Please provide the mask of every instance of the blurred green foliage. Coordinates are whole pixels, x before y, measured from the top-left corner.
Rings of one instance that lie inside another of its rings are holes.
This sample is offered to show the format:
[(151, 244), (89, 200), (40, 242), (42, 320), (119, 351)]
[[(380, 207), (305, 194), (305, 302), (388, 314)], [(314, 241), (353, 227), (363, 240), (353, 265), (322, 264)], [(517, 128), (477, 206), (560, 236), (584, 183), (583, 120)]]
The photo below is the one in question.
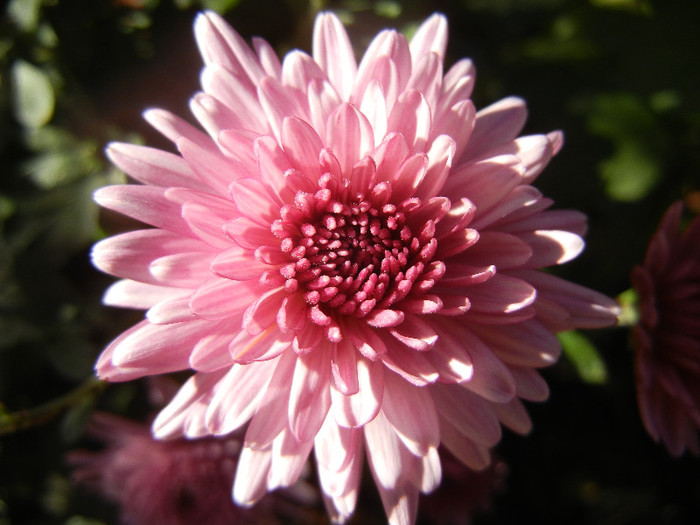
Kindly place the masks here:
[[(309, 46), (312, 15), (321, 8), (339, 12), (356, 42), (364, 42), (383, 26), (393, 26), (409, 31), (434, 10), (446, 12), (450, 21), (449, 61), (471, 55), (479, 71), (474, 99), (479, 108), (509, 94), (527, 99), (531, 114), (526, 133), (564, 129), (567, 145), (536, 184), (560, 206), (580, 209), (590, 216), (589, 246), (581, 258), (563, 268), (561, 274), (615, 296), (629, 287), (629, 269), (643, 258), (646, 243), (667, 205), (679, 198), (700, 202), (700, 100), (697, 96), (700, 3), (692, 1), (636, 0), (317, 0), (11, 0), (0, 23), (0, 357), (0, 423), (28, 410), (24, 423), (35, 426), (0, 438), (0, 525), (12, 523), (91, 525), (115, 522), (114, 509), (74, 491), (62, 455), (79, 444), (87, 417), (94, 406), (137, 417), (146, 411), (140, 384), (111, 386), (102, 396), (84, 383), (102, 346), (140, 316), (99, 306), (101, 293), (111, 280), (89, 267), (89, 248), (95, 240), (130, 226), (108, 215), (100, 215), (90, 196), (96, 187), (124, 180), (106, 161), (101, 150), (108, 140), (142, 140), (162, 146), (138, 117), (146, 106), (163, 106), (185, 114), (188, 94), (196, 88), (198, 65), (190, 24), (197, 9), (212, 9), (226, 14), (243, 36), (262, 35), (281, 50)], [(566, 358), (545, 373), (553, 393), (551, 402), (531, 407), (536, 430), (527, 440), (507, 434), (498, 452), (511, 467), (505, 489), (489, 513), (477, 517), (475, 523), (519, 523), (536, 520), (547, 523), (638, 525), (689, 523), (699, 513), (700, 490), (696, 461), (671, 461), (644, 433), (637, 415), (627, 331), (620, 329), (592, 334), (569, 333), (560, 335)], [(363, 495), (370, 510), (360, 510), (354, 523), (382, 523), (375, 498)], [(634, 296), (622, 295), (626, 325), (634, 321)]]

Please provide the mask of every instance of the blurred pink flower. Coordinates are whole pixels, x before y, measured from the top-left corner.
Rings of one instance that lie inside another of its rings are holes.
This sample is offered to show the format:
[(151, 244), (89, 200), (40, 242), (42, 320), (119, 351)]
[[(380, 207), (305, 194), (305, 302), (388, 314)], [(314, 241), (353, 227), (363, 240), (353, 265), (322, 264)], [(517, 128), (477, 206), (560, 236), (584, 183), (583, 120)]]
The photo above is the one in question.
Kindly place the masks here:
[(99, 451), (74, 451), (69, 456), (69, 463), (74, 467), (73, 478), (76, 482), (92, 489), (119, 505), (122, 522), (129, 525), (188, 525), (200, 523), (209, 525), (260, 524), (282, 524), (276, 513), (285, 505), (292, 506), (292, 497), (286, 504), (282, 495), (272, 495), (254, 509), (239, 508), (231, 501), (230, 489), (243, 436), (207, 437), (196, 440), (179, 439), (167, 441), (154, 440), (148, 426), (104, 413), (96, 413), (91, 422), (90, 434), (107, 447)]
[(505, 463), (496, 458), (492, 458), (491, 464), (483, 470), (475, 471), (467, 467), (453, 455), (441, 448), (439, 451), (443, 470), (443, 477), (440, 487), (432, 493), (421, 498), (420, 509), (421, 523), (433, 525), (468, 525), (472, 523), (474, 515), (483, 512), (487, 512), (491, 507), (493, 496), (503, 488), (508, 469)]
[(410, 42), (398, 31), (383, 31), (371, 42), (359, 64), (343, 26), (332, 13), (319, 14), (314, 27), (312, 56), (294, 49), (280, 62), (267, 42), (254, 38), (252, 50), (217, 14), (204, 13), (194, 25), (205, 67), (201, 76), (203, 91), (193, 97), (190, 107), (206, 134), (163, 109), (147, 111), (144, 118), (178, 146), (179, 155), (129, 143), (108, 146), (111, 161), (144, 185), (111, 186), (96, 192), (98, 204), (156, 227), (114, 236), (94, 246), (94, 264), (121, 279), (106, 292), (107, 305), (148, 309), (145, 320), (121, 335), (105, 349), (96, 366), (100, 378), (117, 381), (187, 369), (196, 371), (153, 424), (156, 437), (224, 435), (249, 423), (232, 493), (238, 504), (251, 505), (269, 490), (295, 482), (312, 449), (331, 519), (342, 523), (354, 510), (365, 452), (391, 523), (413, 523), (419, 492), (431, 492), (441, 479), (440, 442), (471, 469), (487, 467), (490, 448), (501, 439), (501, 423), (517, 432), (528, 433), (531, 423), (520, 399), (544, 401), (549, 389), (535, 369), (555, 363), (561, 350), (553, 332), (614, 324), (616, 303), (597, 293), (536, 269), (572, 260), (584, 247), (585, 216), (574, 211), (550, 211), (551, 202), (530, 185), (562, 145), (562, 133), (518, 137), (526, 118), (525, 103), (509, 97), (476, 113), (470, 97), (474, 81), (474, 65), (464, 58), (443, 74), (448, 21), (436, 13), (420, 26)]
[(651, 239), (643, 265), (635, 267), (632, 273), (632, 283), (639, 297), (640, 321), (634, 329), (636, 385), (641, 416), (645, 427), (654, 440), (663, 442), (673, 456), (680, 456), (687, 449), (697, 455), (700, 451), (698, 440), (700, 422), (700, 217), (696, 217), (681, 234), (680, 222), (683, 209), (681, 201), (671, 206), (662, 219), (658, 229)]

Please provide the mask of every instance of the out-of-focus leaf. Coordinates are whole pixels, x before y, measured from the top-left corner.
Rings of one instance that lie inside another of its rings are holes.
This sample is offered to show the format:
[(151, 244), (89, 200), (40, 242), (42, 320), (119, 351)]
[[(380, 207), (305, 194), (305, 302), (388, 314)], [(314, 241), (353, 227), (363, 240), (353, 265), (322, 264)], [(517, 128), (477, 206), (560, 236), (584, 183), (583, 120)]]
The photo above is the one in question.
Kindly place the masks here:
[(546, 62), (577, 61), (589, 59), (595, 56), (598, 52), (592, 42), (587, 38), (583, 36), (579, 20), (571, 15), (564, 14), (554, 20), (547, 35), (536, 37), (523, 42), (522, 46), (515, 52), (528, 58)]
[(374, 10), (377, 15), (392, 19), (398, 18), (402, 12), (402, 7), (399, 2), (386, 0), (377, 2), (374, 6)]
[(69, 183), (91, 173), (98, 171), (100, 167), (99, 152), (96, 142), (88, 140), (80, 140), (64, 130), (50, 125), (33, 130), (27, 134), (27, 142), (38, 154), (23, 164), (23, 171), (39, 187), (43, 189), (50, 189), (63, 184)]
[(636, 201), (646, 196), (659, 182), (665, 144), (664, 136), (659, 128), (657, 116), (638, 96), (628, 93), (604, 94), (597, 96), (589, 110), (588, 125), (593, 133), (607, 139), (613, 143), (614, 151), (611, 157), (600, 163), (600, 175), (605, 184), (606, 194), (615, 201)]
[(11, 199), (4, 196), (0, 194), (0, 222), (4, 222), (6, 220), (14, 214), (16, 207), (14, 203)]
[(652, 7), (649, 1), (643, 0), (590, 0), (591, 4), (600, 8), (620, 10), (636, 13), (648, 15), (652, 14)]
[(660, 167), (657, 159), (639, 144), (633, 141), (620, 140), (614, 156), (602, 162), (599, 167), (601, 177), (605, 183), (606, 194), (614, 200), (627, 202), (639, 200), (648, 194), (658, 181), (660, 177)]
[(212, 10), (222, 14), (235, 7), (241, 0), (202, 0), (202, 7), (206, 9)]
[(55, 95), (49, 78), (45, 71), (23, 60), (18, 60), (13, 64), (11, 72), (14, 100), (14, 114), (18, 121), (25, 126), (31, 128), (37, 128), (44, 125), (51, 119), (55, 104)]
[(634, 289), (630, 288), (616, 297), (621, 308), (621, 313), (618, 319), (618, 324), (621, 326), (633, 326), (639, 321), (638, 298), (636, 291)]
[(577, 331), (569, 331), (558, 334), (564, 353), (572, 363), (576, 369), (579, 376), (584, 382), (594, 384), (602, 384), (606, 382), (608, 377), (606, 366), (595, 347), (587, 338)]
[(50, 473), (46, 480), (45, 487), (45, 493), (41, 495), (41, 503), (45, 510), (50, 514), (57, 516), (64, 514), (68, 507), (69, 501), (69, 495), (71, 486), (69, 481), (63, 476), (57, 473)]
[(32, 32), (36, 30), (38, 23), (42, 0), (12, 0), (7, 7), (7, 12), (8, 18), (18, 26), (20, 30), (27, 32)]

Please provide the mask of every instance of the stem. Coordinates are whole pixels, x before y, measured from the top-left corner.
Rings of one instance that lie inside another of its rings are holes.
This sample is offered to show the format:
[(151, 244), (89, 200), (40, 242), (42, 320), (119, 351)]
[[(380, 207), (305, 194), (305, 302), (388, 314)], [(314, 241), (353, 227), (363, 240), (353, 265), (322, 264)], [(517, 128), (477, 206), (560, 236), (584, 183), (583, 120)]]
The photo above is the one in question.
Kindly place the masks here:
[(73, 390), (58, 398), (33, 408), (14, 412), (6, 412), (4, 408), (0, 403), (0, 436), (26, 429), (46, 423), (56, 418), (69, 409), (77, 405), (89, 397), (95, 396), (105, 389), (108, 384), (94, 377), (90, 377)]

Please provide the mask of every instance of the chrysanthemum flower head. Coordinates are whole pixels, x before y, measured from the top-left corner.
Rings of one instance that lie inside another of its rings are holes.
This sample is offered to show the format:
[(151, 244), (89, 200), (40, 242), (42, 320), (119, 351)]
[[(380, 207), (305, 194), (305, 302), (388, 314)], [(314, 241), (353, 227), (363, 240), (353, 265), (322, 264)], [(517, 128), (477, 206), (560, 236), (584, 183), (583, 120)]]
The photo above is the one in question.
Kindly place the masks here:
[(646, 429), (655, 441), (662, 441), (672, 455), (681, 456), (686, 449), (697, 455), (700, 451), (697, 432), (700, 428), (700, 386), (698, 379), (700, 372), (700, 260), (700, 217), (696, 217), (681, 233), (682, 202), (677, 202), (668, 209), (650, 242), (643, 264), (635, 267), (632, 273), (632, 283), (639, 297), (640, 319), (634, 329), (636, 386), (641, 417)]
[(197, 440), (180, 439), (165, 441), (153, 439), (149, 426), (104, 413), (95, 413), (91, 421), (89, 433), (106, 447), (98, 451), (73, 451), (67, 459), (74, 469), (72, 477), (77, 483), (95, 491), (119, 506), (121, 522), (127, 525), (150, 525), (154, 524), (185, 525), (204, 523), (212, 525), (253, 524), (277, 525), (281, 522), (275, 518), (271, 499), (255, 509), (245, 509), (235, 506), (231, 500), (229, 486), (233, 479), (242, 440), (241, 434), (218, 438), (210, 436)]
[(98, 268), (123, 278), (109, 289), (104, 300), (110, 305), (147, 309), (146, 319), (111, 342), (96, 365), (99, 376), (117, 381), (187, 369), (196, 371), (153, 424), (158, 437), (226, 434), (249, 423), (233, 490), (236, 502), (251, 505), (267, 491), (294, 482), (313, 448), (319, 477), (332, 518), (340, 523), (353, 513), (365, 454), (391, 523), (412, 523), (419, 492), (430, 492), (441, 480), (440, 443), (471, 468), (484, 468), (504, 426), (525, 433), (531, 425), (520, 399), (544, 400), (549, 392), (536, 368), (554, 363), (560, 352), (554, 331), (614, 323), (616, 306), (605, 297), (537, 269), (572, 260), (582, 249), (586, 218), (578, 212), (549, 210), (552, 202), (530, 185), (562, 145), (562, 133), (518, 137), (527, 116), (524, 101), (509, 97), (477, 113), (470, 98), (475, 72), (470, 60), (462, 60), (443, 72), (448, 22), (438, 13), (423, 23), (410, 41), (394, 30), (379, 32), (358, 64), (344, 27), (332, 13), (320, 13), (315, 22), (312, 55), (293, 50), (280, 62), (265, 40), (255, 39), (251, 49), (218, 15), (200, 14), (194, 28), (204, 63), (201, 92), (192, 97), (191, 108), (204, 131), (163, 110), (148, 110), (145, 118), (178, 146), (176, 154), (136, 145), (112, 144), (107, 151), (114, 163), (143, 184), (102, 188), (95, 198), (103, 206), (150, 224), (153, 228), (117, 235), (96, 245), (92, 256)]

